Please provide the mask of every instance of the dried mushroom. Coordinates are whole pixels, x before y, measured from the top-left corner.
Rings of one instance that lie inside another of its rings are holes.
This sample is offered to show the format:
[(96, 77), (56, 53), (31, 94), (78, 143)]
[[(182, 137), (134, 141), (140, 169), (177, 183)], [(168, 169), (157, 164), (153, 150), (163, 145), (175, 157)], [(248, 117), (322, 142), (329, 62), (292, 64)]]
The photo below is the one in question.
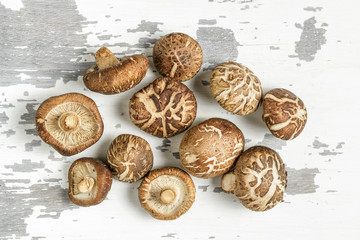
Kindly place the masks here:
[(200, 45), (194, 39), (187, 35), (183, 33), (171, 33), (157, 40), (154, 46), (153, 53), (153, 58), (154, 64), (159, 73), (164, 76), (174, 78), (177, 80), (184, 81), (189, 80), (197, 74), (201, 67), (203, 59), (203, 54)]
[(106, 197), (111, 187), (112, 183), (112, 176), (110, 171), (104, 163), (99, 160), (92, 158), (82, 158), (75, 161), (71, 166), (69, 170), (68, 178), (69, 182), (69, 190), (68, 192), (70, 200), (74, 203), (81, 206), (89, 206), (98, 204), (102, 202)]
[(155, 136), (166, 138), (173, 136), (182, 132), (190, 126), (195, 119), (197, 110), (197, 103), (194, 95), (190, 89), (182, 83), (170, 78), (164, 77), (160, 77), (149, 85), (133, 95), (130, 101), (129, 112), (130, 110), (130, 117), (134, 124), (143, 130)]
[(85, 73), (83, 79), (86, 86), (89, 90), (105, 94), (116, 94), (127, 90), (137, 85), (144, 77), (149, 66), (149, 62), (146, 56), (140, 55), (133, 55), (117, 59), (112, 52), (107, 47), (102, 47), (95, 54), (96, 65), (90, 67)]
[(263, 100), (263, 120), (266, 124), (269, 129), (274, 136), (284, 140), (289, 140), (293, 139), (299, 135), (304, 128), (307, 121), (307, 111), (303, 101), (291, 92), (285, 89), (278, 88), (269, 91), (264, 95)]
[(204, 178), (209, 178), (221, 175), (230, 170), (236, 159), (244, 149), (244, 137), (240, 129), (238, 129), (232, 122), (219, 118), (211, 118), (193, 127), (188, 131), (185, 134), (182, 139), (179, 150), (181, 162), (186, 171), (197, 177)]
[(133, 182), (137, 181), (150, 171), (153, 165), (153, 154), (150, 146), (148, 142), (142, 138), (134, 135), (124, 134), (120, 135), (114, 139), (109, 148), (107, 154), (107, 161), (109, 166), (112, 171), (113, 176), (118, 180), (126, 182)]
[(245, 207), (255, 211), (263, 211), (271, 209), (279, 202), (283, 201), (283, 196), (287, 182), (287, 173), (283, 162), (278, 153), (271, 149), (263, 146), (256, 146), (250, 148), (241, 154), (236, 164), (233, 172), (226, 173), (222, 178), (221, 186), (225, 192), (234, 193)]
[(211, 75), (210, 84), (211, 91), (214, 97), (220, 105), (222, 107), (226, 110), (239, 115), (247, 115), (256, 111), (260, 104), (262, 95), (262, 88), (259, 80), (249, 68), (234, 62), (227, 62), (216, 66)]
[(69, 93), (63, 95), (52, 97), (44, 101), (40, 106), (36, 114), (36, 128), (39, 135), (44, 141), (54, 147), (57, 151), (63, 155), (68, 156), (76, 154), (84, 150), (98, 141), (103, 132), (103, 123), (97, 107), (94, 101), (84, 95), (77, 93)]
[(167, 168), (158, 169), (150, 172), (143, 180), (139, 188), (139, 199), (142, 206), (147, 211), (155, 218), (162, 220), (172, 220), (177, 218), (184, 214), (192, 205), (195, 200), (195, 192), (196, 192), (194, 184), (190, 176), (181, 169), (173, 167), (165, 167)]

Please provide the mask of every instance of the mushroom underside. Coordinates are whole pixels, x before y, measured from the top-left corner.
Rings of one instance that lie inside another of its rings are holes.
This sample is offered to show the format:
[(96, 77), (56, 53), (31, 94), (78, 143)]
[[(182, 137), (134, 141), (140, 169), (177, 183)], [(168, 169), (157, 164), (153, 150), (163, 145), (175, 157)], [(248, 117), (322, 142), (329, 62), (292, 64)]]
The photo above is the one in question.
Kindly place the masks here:
[[(72, 185), (73, 196), (75, 199), (84, 200), (89, 200), (95, 198), (97, 194), (98, 189), (97, 182), (97, 173), (94, 166), (90, 163), (86, 162), (84, 163), (78, 164), (73, 168), (72, 175)], [(91, 181), (93, 181), (92, 185)]]

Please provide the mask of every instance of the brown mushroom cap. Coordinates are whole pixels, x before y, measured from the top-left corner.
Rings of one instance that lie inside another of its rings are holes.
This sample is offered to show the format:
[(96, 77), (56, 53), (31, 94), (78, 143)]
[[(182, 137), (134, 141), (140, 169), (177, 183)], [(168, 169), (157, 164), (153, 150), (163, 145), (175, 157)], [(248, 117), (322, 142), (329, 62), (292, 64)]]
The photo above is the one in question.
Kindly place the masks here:
[(263, 98), (263, 114), (262, 118), (273, 135), (284, 140), (289, 140), (293, 139), (299, 135), (304, 128), (307, 121), (307, 111), (303, 101), (291, 92), (285, 89), (277, 88), (278, 89), (273, 89), (266, 93)]
[(144, 77), (149, 66), (149, 60), (143, 55), (133, 55), (117, 59), (111, 51), (105, 47), (101, 47), (97, 52), (95, 56), (96, 64), (88, 69), (86, 71), (83, 78), (85, 86), (92, 91), (104, 94), (116, 94), (127, 90), (137, 85)]
[(191, 90), (183, 84), (173, 79), (165, 77), (160, 77), (149, 85), (133, 95), (130, 101), (129, 112), (130, 110), (130, 117), (134, 124), (143, 130), (155, 136), (165, 138), (173, 136), (182, 132), (192, 124), (195, 119), (197, 110), (197, 105), (195, 97)]
[(180, 169), (175, 167), (168, 167), (151, 171), (143, 180), (139, 188), (139, 199), (142, 207), (150, 213), (154, 218), (162, 220), (172, 220), (177, 218), (184, 214), (192, 205), (195, 200), (195, 193), (196, 191), (195, 186), (191, 178), (187, 173)]
[(209, 178), (221, 175), (230, 170), (236, 159), (244, 149), (244, 137), (240, 129), (236, 127), (236, 125), (227, 120), (219, 118), (211, 118), (193, 127), (185, 133), (182, 139), (179, 150), (181, 162), (186, 171), (197, 177), (204, 178)]
[(89, 206), (98, 204), (102, 202), (106, 197), (108, 193), (111, 188), (112, 182), (112, 176), (110, 171), (104, 163), (99, 160), (92, 158), (82, 158), (75, 161), (71, 166), (69, 170), (68, 176), (69, 184), (69, 188), (68, 192), (70, 200), (74, 203), (80, 206)]
[[(234, 192), (245, 207), (255, 211), (263, 211), (271, 209), (279, 202), (283, 201), (283, 196), (287, 182), (287, 173), (283, 162), (278, 153), (271, 149), (263, 146), (256, 146), (248, 149), (241, 154), (235, 166), (234, 172), (235, 174), (235, 178), (231, 178), (231, 173), (224, 174), (224, 178), (228, 175), (229, 183), (222, 185), (224, 191), (229, 190), (228, 192)], [(235, 181), (235, 183), (231, 183), (230, 179)]]
[(40, 106), (36, 114), (36, 128), (39, 135), (44, 141), (54, 147), (57, 151), (63, 155), (68, 156), (76, 154), (84, 150), (98, 141), (103, 132), (103, 123), (97, 107), (94, 101), (90, 98), (78, 93), (69, 93), (63, 95), (52, 97), (44, 101)]
[(107, 161), (112, 171), (113, 176), (118, 180), (131, 183), (137, 181), (145, 175), (149, 171), (150, 171), (153, 165), (153, 154), (150, 146), (148, 142), (142, 138), (134, 135), (124, 134), (120, 135), (114, 139), (109, 148), (107, 154)]
[(185, 81), (190, 79), (196, 75), (200, 69), (202, 64), (203, 58), (203, 54), (200, 45), (194, 39), (187, 35), (183, 33), (171, 33), (157, 40), (154, 46), (153, 53), (153, 58), (154, 64), (159, 73), (164, 76), (174, 78), (181, 81)]
[(256, 111), (261, 102), (262, 92), (262, 88), (259, 79), (255, 76), (251, 70), (244, 66), (234, 62), (226, 62), (219, 65), (212, 71), (210, 82), (210, 88), (214, 97), (220, 105), (222, 107), (226, 110), (239, 115), (247, 115)]

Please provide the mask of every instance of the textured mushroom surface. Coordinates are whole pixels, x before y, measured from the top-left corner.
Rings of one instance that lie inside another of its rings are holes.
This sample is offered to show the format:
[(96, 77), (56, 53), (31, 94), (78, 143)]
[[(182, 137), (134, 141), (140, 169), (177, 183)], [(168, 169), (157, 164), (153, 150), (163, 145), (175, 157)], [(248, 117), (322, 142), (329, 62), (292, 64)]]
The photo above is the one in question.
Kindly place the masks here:
[(219, 118), (211, 118), (193, 127), (188, 131), (184, 135), (181, 142), (179, 151), (182, 165), (189, 173), (197, 177), (204, 178), (209, 178), (221, 175), (228, 171), (233, 165), (236, 159), (244, 149), (244, 137), (240, 129), (235, 126), (234, 124), (227, 120)]
[(97, 107), (94, 101), (84, 95), (77, 93), (70, 93), (59, 96), (52, 97), (44, 101), (37, 110), (36, 117), (36, 128), (40, 137), (47, 143), (53, 146), (60, 154), (68, 156), (76, 154), (84, 150), (98, 141), (103, 132), (103, 123)]
[(285, 89), (278, 88), (269, 91), (264, 95), (263, 100), (263, 114), (262, 118), (273, 135), (284, 140), (289, 140), (293, 139), (299, 135), (304, 128), (307, 121), (307, 111), (303, 101), (291, 92)]
[(147, 211), (155, 218), (162, 220), (172, 220), (179, 217), (189, 210), (195, 200), (195, 194), (196, 192), (194, 183), (189, 175), (181, 169), (173, 167), (165, 167), (167, 168), (158, 169), (150, 172), (143, 180), (139, 188), (139, 199), (142, 206)]
[(134, 124), (143, 130), (155, 136), (165, 138), (173, 136), (182, 132), (192, 124), (195, 119), (197, 110), (197, 105), (195, 97), (191, 90), (183, 84), (173, 79), (165, 77), (160, 77), (149, 85), (133, 95), (130, 101), (129, 112), (130, 110), (130, 117)]
[(111, 188), (112, 182), (112, 176), (110, 171), (104, 163), (99, 160), (92, 158), (82, 158), (75, 161), (71, 166), (68, 173), (69, 187), (68, 193), (71, 200), (74, 203), (81, 206), (89, 206), (98, 204), (102, 202), (106, 197), (108, 193)]
[(241, 154), (235, 166), (234, 172), (236, 177), (235, 180), (235, 187), (234, 191), (237, 196), (245, 207), (255, 211), (263, 211), (271, 209), (279, 202), (283, 201), (283, 196), (287, 182), (287, 173), (283, 162), (278, 153), (271, 149), (263, 146), (256, 146), (248, 149)]
[(89, 90), (105, 94), (114, 94), (123, 92), (137, 85), (144, 77), (149, 66), (149, 60), (143, 55), (133, 55), (117, 59), (111, 51), (105, 47), (101, 47), (97, 52), (95, 56), (96, 61), (96, 65), (90, 67), (85, 73), (83, 79), (86, 86)]
[(154, 46), (153, 53), (153, 58), (154, 64), (156, 68), (160, 74), (167, 77), (171, 77), (181, 81), (185, 81), (190, 79), (196, 75), (200, 69), (202, 64), (203, 58), (203, 54), (200, 45), (194, 39), (187, 35), (182, 33), (171, 33), (157, 40)]
[(234, 62), (227, 62), (219, 65), (214, 69), (211, 75), (210, 84), (211, 91), (214, 97), (220, 105), (222, 107), (226, 110), (239, 115), (247, 115), (256, 111), (261, 102), (262, 92), (261, 83), (251, 70), (244, 66)]
[(150, 146), (148, 142), (142, 138), (134, 135), (124, 134), (120, 135), (114, 139), (109, 148), (107, 154), (107, 161), (112, 171), (113, 176), (118, 180), (126, 182), (134, 182), (138, 180), (144, 176), (148, 171), (150, 171), (153, 165), (153, 154)]

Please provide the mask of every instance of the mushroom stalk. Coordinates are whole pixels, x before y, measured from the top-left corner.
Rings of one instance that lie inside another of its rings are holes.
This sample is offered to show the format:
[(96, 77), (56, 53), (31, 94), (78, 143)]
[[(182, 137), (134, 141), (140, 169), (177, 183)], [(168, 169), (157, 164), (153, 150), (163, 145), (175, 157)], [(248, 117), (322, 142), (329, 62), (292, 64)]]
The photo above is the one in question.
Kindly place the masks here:
[(99, 70), (110, 68), (119, 64), (120, 62), (115, 56), (109, 49), (105, 47), (101, 47), (96, 53), (95, 56), (96, 64)]
[(80, 193), (87, 193), (91, 191), (95, 183), (95, 180), (91, 177), (84, 177), (78, 184), (78, 189)]
[(160, 198), (163, 203), (168, 204), (172, 203), (175, 199), (175, 195), (174, 191), (170, 189), (165, 189), (167, 190), (163, 190), (160, 194)]
[(80, 120), (77, 114), (72, 112), (65, 112), (67, 113), (63, 113), (59, 118), (58, 123), (61, 129), (62, 129), (65, 131), (72, 131), (76, 129), (79, 125)]
[(221, 180), (221, 186), (224, 191), (228, 193), (233, 193), (235, 192), (236, 184), (236, 176), (234, 172), (233, 171), (227, 172), (229, 173), (224, 174)]

